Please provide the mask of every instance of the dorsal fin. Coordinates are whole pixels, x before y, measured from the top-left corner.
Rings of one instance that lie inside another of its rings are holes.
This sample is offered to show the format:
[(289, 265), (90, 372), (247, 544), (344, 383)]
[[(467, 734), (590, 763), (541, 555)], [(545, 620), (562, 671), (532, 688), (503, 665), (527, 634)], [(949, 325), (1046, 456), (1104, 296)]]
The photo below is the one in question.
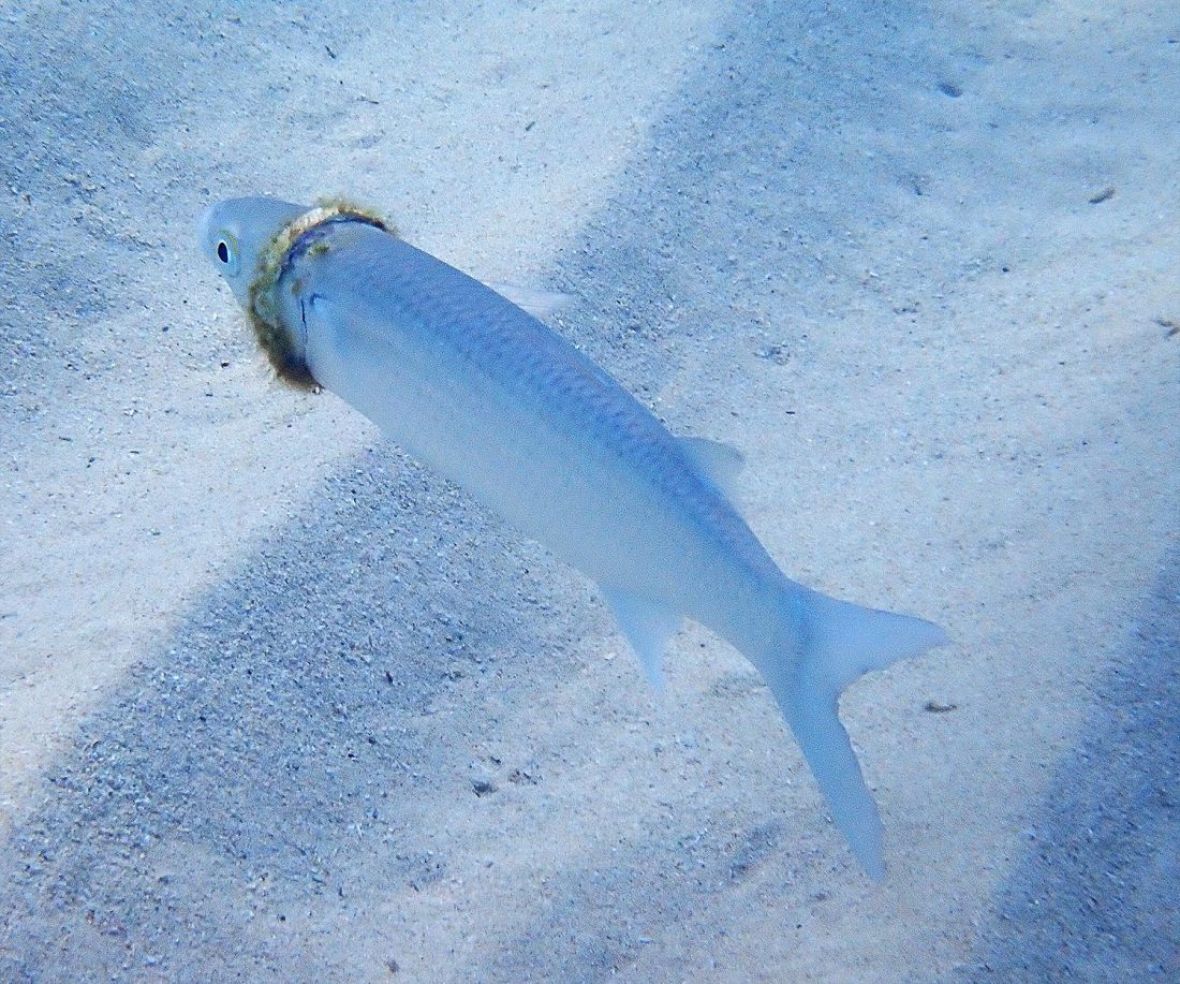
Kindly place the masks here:
[(701, 472), (725, 494), (731, 496), (738, 477), (745, 463), (744, 455), (736, 448), (729, 444), (699, 437), (678, 437), (682, 448)]

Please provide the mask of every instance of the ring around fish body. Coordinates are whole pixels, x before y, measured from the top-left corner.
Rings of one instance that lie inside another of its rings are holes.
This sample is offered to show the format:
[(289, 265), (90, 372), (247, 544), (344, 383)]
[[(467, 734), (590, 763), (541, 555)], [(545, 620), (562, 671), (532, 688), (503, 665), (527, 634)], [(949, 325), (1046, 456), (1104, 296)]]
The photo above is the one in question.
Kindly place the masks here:
[(797, 740), (842, 833), (871, 878), (884, 875), (880, 820), (837, 710), (840, 690), (863, 674), (949, 641), (932, 622), (839, 601), (794, 582), (782, 573), (730, 502), (727, 489), (742, 459), (732, 448), (702, 439), (675, 437), (611, 376), (531, 314), (530, 295), (513, 292), (513, 300), (400, 239), (376, 214), (343, 202), (327, 202), (313, 209), (269, 198), (238, 198), (213, 205), (200, 220), (200, 244), (250, 317), (261, 346), (280, 377), (298, 387), (321, 386), (371, 419), (387, 436), (596, 581), (653, 685), (662, 686), (661, 660), (666, 643), (686, 616), (712, 629), (740, 650), (761, 673)]

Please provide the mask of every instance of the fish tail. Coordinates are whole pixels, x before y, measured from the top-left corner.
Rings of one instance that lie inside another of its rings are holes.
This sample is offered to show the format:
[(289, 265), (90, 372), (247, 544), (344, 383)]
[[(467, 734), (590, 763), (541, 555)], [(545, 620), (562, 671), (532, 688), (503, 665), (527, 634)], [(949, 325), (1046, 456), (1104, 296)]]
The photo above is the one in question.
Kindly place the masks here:
[(843, 689), (866, 672), (882, 669), (894, 662), (950, 641), (941, 628), (918, 618), (865, 608), (804, 589), (804, 594), (793, 596), (786, 644), (756, 661), (792, 730), (832, 812), (833, 819), (869, 876), (875, 880), (883, 878), (882, 828), (875, 802), (868, 790), (847, 733), (838, 716), (838, 698)]

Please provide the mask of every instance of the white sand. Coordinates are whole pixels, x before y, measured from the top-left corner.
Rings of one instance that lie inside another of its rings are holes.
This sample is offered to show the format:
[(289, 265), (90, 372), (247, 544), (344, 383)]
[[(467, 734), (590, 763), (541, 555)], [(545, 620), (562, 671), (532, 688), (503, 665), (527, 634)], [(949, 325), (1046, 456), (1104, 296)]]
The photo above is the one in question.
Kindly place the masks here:
[[(374, 5), (188, 8), (149, 4), (104, 17), (44, 2), (0, 13), (0, 123), (8, 150), (0, 164), (3, 515), (0, 668), (0, 978), (390, 980), (444, 980), (920, 980), (983, 975), (1003, 937), (1012, 977), (1024, 935), (990, 929), (1028, 875), (1030, 842), (1071, 836), (1059, 791), (1109, 767), (1075, 755), (1107, 726), (1111, 674), (1153, 664), (1174, 590), (1178, 454), (1180, 21), (1152, 5), (942, 5), (937, 23), (901, 4), (870, 16), (804, 5), (597, 5), (594, 14), (560, 4), (386, 13)], [(670, 697), (657, 707), (589, 585), (390, 450), (345, 406), (280, 390), (266, 379), (228, 295), (193, 251), (192, 219), (208, 200), (257, 191), (304, 199), (338, 191), (388, 210), (408, 239), (486, 278), (555, 284), (581, 298), (561, 325), (677, 428), (730, 440), (748, 452), (742, 508), (789, 574), (854, 600), (922, 613), (947, 625), (958, 644), (858, 684), (843, 707), (885, 817), (890, 878), (874, 887), (854, 867), (765, 691), (741, 657), (695, 628), (669, 654)], [(1126, 906), (1144, 933), (1112, 943), (1129, 961), (1086, 964), (1089, 979), (1167, 972), (1177, 922), (1149, 920), (1160, 899), (1119, 885), (1125, 860), (1077, 832), (1079, 865), (1108, 872), (1109, 894), (1061, 915), (1059, 939), (1097, 940)], [(1175, 869), (1175, 836), (1126, 847), (1162, 885)], [(1175, 746), (1175, 736), (1142, 730), (1134, 747)], [(1149, 674), (1126, 693), (1166, 684)]]

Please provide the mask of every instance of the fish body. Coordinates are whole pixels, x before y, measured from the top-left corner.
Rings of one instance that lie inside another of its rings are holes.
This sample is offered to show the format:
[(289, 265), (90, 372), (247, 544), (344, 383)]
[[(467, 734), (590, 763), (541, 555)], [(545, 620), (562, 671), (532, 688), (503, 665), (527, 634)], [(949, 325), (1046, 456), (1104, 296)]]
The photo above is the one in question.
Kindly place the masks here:
[[(685, 616), (710, 627), (749, 657), (770, 686), (857, 857), (874, 878), (883, 874), (880, 822), (837, 712), (838, 691), (861, 673), (946, 641), (942, 631), (928, 622), (839, 602), (793, 581), (783, 574), (731, 503), (724, 488), (736, 456), (713, 442), (675, 437), (609, 374), (536, 318), (489, 287), (415, 247), (359, 214), (335, 214), (281, 241), (284, 254), (263, 271), (258, 258), (306, 208), (265, 199), (238, 199), (213, 206), (201, 226), (205, 249), (225, 274), (221, 245), (232, 235), (238, 262), (236, 293), (282, 337), (284, 363), (338, 396), (377, 424), (386, 435), (597, 582), (654, 684), (659, 685), (663, 646)], [(243, 266), (255, 281), (242, 290)]]
[[(305, 323), (307, 364), (315, 380), (370, 418), (392, 439), (604, 587), (648, 597), (721, 631), (733, 599), (718, 607), (717, 592), (701, 583), (723, 577), (730, 596), (759, 588), (778, 571), (757, 539), (680, 443), (645, 408), (592, 361), (543, 324), (478, 281), (372, 226), (344, 223), (324, 233), (325, 251), (296, 261), (279, 284), (286, 323)], [(299, 291), (283, 290), (287, 282), (299, 282)]]

